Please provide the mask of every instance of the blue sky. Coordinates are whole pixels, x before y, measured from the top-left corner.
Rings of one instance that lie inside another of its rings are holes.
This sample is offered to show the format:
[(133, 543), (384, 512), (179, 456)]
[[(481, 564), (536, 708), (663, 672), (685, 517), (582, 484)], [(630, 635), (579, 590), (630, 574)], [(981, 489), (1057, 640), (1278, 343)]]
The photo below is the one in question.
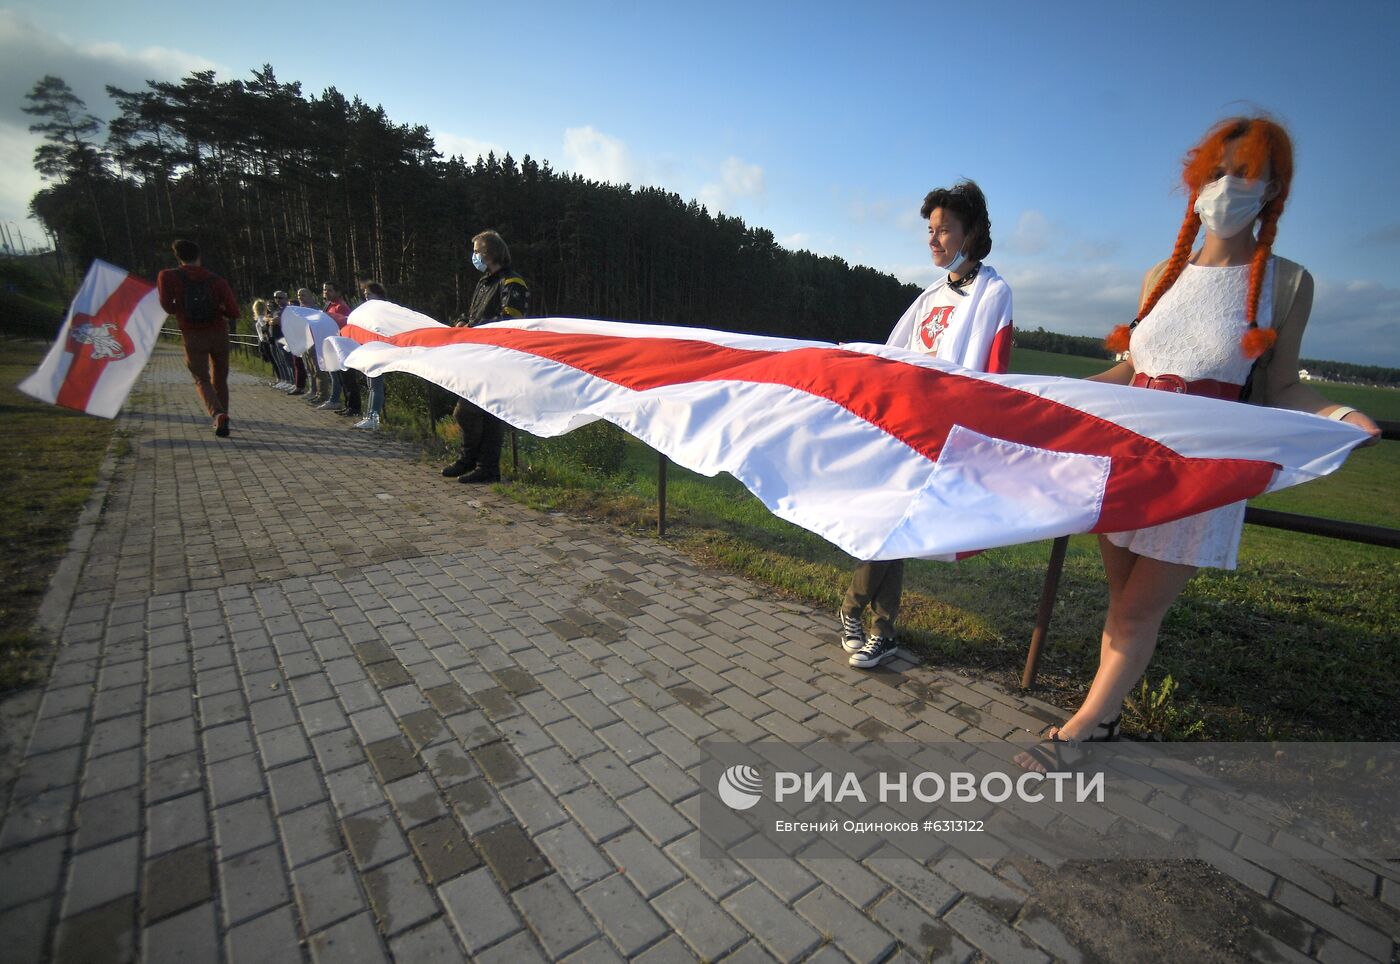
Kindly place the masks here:
[(97, 114), (110, 110), (101, 85), (138, 86), (144, 77), (176, 78), (201, 66), (238, 78), (267, 61), (310, 94), (330, 86), (383, 107), (398, 122), (426, 124), (446, 151), (510, 150), (600, 179), (661, 186), (772, 230), (784, 244), (867, 264), (923, 285), (934, 278), (917, 209), (926, 190), (967, 175), (987, 192), (993, 220), (992, 264), (1012, 282), (1019, 326), (1098, 335), (1131, 316), (1143, 272), (1169, 251), (1186, 202), (1177, 189), (1180, 156), (1214, 120), (1263, 107), (1293, 131), (1299, 168), (1275, 250), (1308, 266), (1319, 284), (1304, 355), (1400, 366), (1400, 102), (1400, 2), (1371, 0), (1324, 7), (1314, 3), (990, 3), (963, 9), (925, 3), (625, 3), (323, 2), (202, 5), (194, 16), (168, 4), (25, 0), (0, 6), (0, 220), (19, 220), (36, 185), (22, 96), (45, 71), (64, 76)]

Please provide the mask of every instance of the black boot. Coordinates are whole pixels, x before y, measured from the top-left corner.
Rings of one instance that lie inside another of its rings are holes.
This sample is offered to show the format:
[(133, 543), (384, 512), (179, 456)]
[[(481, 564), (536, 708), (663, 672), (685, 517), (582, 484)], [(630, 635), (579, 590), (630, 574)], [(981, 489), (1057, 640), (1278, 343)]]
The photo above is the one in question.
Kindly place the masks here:
[(500, 481), (499, 470), (493, 471), (489, 470), (484, 466), (478, 465), (469, 472), (460, 476), (457, 480), (461, 483), (494, 483)]
[(442, 470), (443, 477), (453, 478), (462, 476), (475, 468), (474, 463), (466, 461), (464, 457), (460, 457)]

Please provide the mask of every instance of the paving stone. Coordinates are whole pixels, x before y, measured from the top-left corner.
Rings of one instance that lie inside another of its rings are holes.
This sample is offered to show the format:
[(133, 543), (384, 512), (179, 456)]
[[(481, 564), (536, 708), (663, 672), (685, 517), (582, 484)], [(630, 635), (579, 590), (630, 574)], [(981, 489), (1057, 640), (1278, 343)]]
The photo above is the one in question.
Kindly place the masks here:
[(265, 732), (259, 731), (258, 742), (264, 768), (271, 768), (311, 758), (311, 747), (299, 725), (289, 725)]
[(224, 860), (250, 849), (267, 845), (275, 841), (276, 837), (269, 801), (263, 797), (253, 797), (213, 811), (214, 836), (220, 860)]
[(870, 911), (871, 918), (895, 936), (918, 961), (966, 961), (977, 952), (946, 925), (899, 893), (895, 892), (885, 896)]
[(883, 959), (895, 945), (893, 936), (869, 920), (867, 915), (825, 886), (819, 886), (795, 903), (793, 908), (826, 938), (831, 941), (853, 961), (871, 961)]
[(329, 964), (370, 964), (389, 961), (380, 938), (369, 915), (361, 914), (312, 936), (308, 943), (314, 961)]
[[(578, 765), (611, 796), (615, 799), (625, 796), (643, 788), (646, 784), (611, 750), (605, 749), (581, 759)], [(531, 760), (532, 767), (537, 766), (537, 761)]]
[(618, 800), (619, 805), (635, 822), (638, 827), (660, 847), (689, 833), (693, 828), (690, 822), (655, 792), (648, 788)]
[(548, 873), (549, 867), (540, 851), (521, 827), (513, 823), (507, 823), (493, 828), (477, 836), (473, 842), (486, 863), (490, 867), (507, 891), (512, 891)]
[(342, 818), (385, 803), (385, 794), (377, 782), (371, 766), (361, 764), (326, 774), (325, 779), (334, 806)]
[(717, 959), (744, 941), (748, 935), (736, 925), (733, 918), (693, 883), (686, 880), (653, 900), (652, 905), (700, 958), (708, 960)]
[(965, 898), (943, 915), (943, 920), (974, 946), (995, 960), (1014, 962), (1050, 962), (1050, 956), (1004, 922), (972, 900)]
[(604, 844), (604, 850), (619, 873), (624, 874), (646, 899), (650, 899), (683, 879), (683, 874), (665, 855), (640, 833), (632, 831), (616, 837)]
[(135, 894), (138, 887), (139, 861), (139, 839), (130, 837), (73, 856), (69, 864), (68, 882), (62, 909), (62, 917), (72, 917), (119, 898)]
[[(464, 956), (457, 943), (445, 918), (441, 917), (396, 936), (389, 941), (390, 954), (394, 960), (416, 964), (458, 964)], [(528, 960), (524, 955), (509, 960)]]
[(480, 866), (481, 860), (454, 819), (450, 817), (443, 817), (409, 831), (408, 837), (413, 848), (425, 870), (429, 883), (437, 885)]
[(760, 883), (755, 882), (726, 898), (722, 903), (723, 908), (744, 926), (747, 931), (766, 948), (781, 960), (795, 960), (816, 947), (823, 940), (818, 932), (795, 914)]
[(751, 874), (733, 860), (716, 858), (709, 855), (718, 849), (714, 844), (706, 842), (699, 832), (695, 832), (667, 846), (664, 850), (665, 854), (714, 898), (720, 900), (737, 890), (753, 879)]
[(257, 754), (251, 753), (209, 765), (208, 771), (210, 794), (214, 806), (221, 806), (265, 792), (262, 764)]
[(218, 875), (221, 885), (222, 907), (225, 926), (230, 926), (259, 915), (288, 900), (286, 881), (275, 845), (267, 846), (241, 854), (218, 864)]
[(560, 801), (594, 841), (601, 842), (631, 827), (633, 822), (614, 803), (595, 787), (587, 786), (561, 797)]
[(387, 807), (381, 806), (346, 817), (341, 822), (341, 828), (357, 863), (363, 870), (400, 857), (408, 852), (407, 842)]
[(576, 890), (612, 874), (616, 868), (591, 843), (575, 823), (569, 822), (533, 837), (534, 841), (570, 888)]
[(61, 836), (51, 838), (11, 850), (0, 851), (0, 880), (4, 885), (0, 890), (0, 909), (12, 907), (54, 893), (58, 888), (66, 842)]
[(490, 782), (498, 788), (509, 785), (527, 777), (529, 772), (520, 757), (505, 742), (495, 742), (477, 748), (471, 751), (472, 758)]
[(132, 895), (108, 902), (79, 913), (60, 922), (55, 938), (54, 959), (61, 962), (92, 960), (120, 962), (134, 960), (137, 933), (135, 919), (136, 898)]
[(418, 772), (421, 768), (421, 764), (413, 749), (407, 741), (401, 737), (392, 737), (369, 744), (366, 749), (369, 760), (380, 782), (386, 784)]
[(598, 929), (582, 908), (568, 886), (556, 875), (550, 875), (513, 892), (511, 898), (551, 959), (558, 959), (593, 939), (598, 933)]
[(122, 790), (86, 799), (79, 805), (76, 815), (77, 832), (75, 838), (74, 849), (80, 851), (137, 833), (140, 828), (140, 801), (138, 792), (134, 789)]
[(622, 876), (615, 875), (578, 891), (580, 898), (603, 930), (624, 955), (629, 957), (668, 934), (670, 929)]
[(309, 932), (315, 932), (363, 910), (365, 905), (356, 876), (347, 857), (342, 853), (337, 853), (293, 869), (291, 876), (302, 925)]
[(465, 781), (446, 790), (444, 794), (456, 815), (468, 832), (476, 834), (513, 819), (513, 815), (496, 792), (485, 779), (478, 778)]
[(277, 821), (281, 840), (288, 865), (294, 868), (343, 848), (334, 812), (328, 803), (322, 802), (280, 816)]
[[(84, 797), (92, 797), (118, 790), (139, 786), (142, 776), (139, 748), (132, 748), (89, 761), (83, 777), (81, 791)], [(25, 770), (17, 782), (14, 792), (16, 797), (24, 796), (24, 781), (36, 759), (32, 758), (26, 761)], [(53, 781), (37, 788), (43, 790), (65, 785), (74, 781), (67, 778), (67, 772), (61, 772)], [(80, 750), (71, 751), (75, 757), (80, 756)]]
[[(522, 931), (487, 949), (475, 958), (476, 964), (545, 964), (547, 960), (532, 933), (527, 931)], [(588, 949), (584, 948), (562, 960), (570, 961)]]
[(52, 907), (50, 899), (40, 899), (29, 903), (11, 907), (0, 912), (0, 944), (15, 961), (39, 961), (43, 959), (45, 943), (47, 939)]
[(521, 929), (522, 924), (489, 870), (483, 867), (452, 879), (438, 888), (438, 894), (460, 939), (470, 954), (474, 954)]
[(142, 898), (143, 918), (148, 925), (212, 899), (211, 853), (208, 844), (200, 843), (169, 852), (146, 862)]
[(219, 937), (215, 907), (212, 901), (205, 902), (147, 927), (142, 936), (143, 960), (149, 964), (185, 964), (190, 961), (210, 961), (218, 959)]

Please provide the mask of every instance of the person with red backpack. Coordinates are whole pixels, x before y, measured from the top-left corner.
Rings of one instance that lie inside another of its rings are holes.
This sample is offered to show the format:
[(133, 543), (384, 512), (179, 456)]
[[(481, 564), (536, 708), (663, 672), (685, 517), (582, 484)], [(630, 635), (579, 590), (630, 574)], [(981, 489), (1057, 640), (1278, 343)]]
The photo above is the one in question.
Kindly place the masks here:
[(160, 304), (170, 314), (175, 316), (183, 339), (186, 365), (194, 379), (197, 392), (213, 420), (216, 437), (229, 436), (229, 333), (228, 322), (238, 319), (239, 310), (233, 291), (225, 279), (202, 267), (200, 248), (195, 242), (183, 239), (173, 242), (172, 250), (180, 264), (178, 268), (162, 270), (156, 278)]

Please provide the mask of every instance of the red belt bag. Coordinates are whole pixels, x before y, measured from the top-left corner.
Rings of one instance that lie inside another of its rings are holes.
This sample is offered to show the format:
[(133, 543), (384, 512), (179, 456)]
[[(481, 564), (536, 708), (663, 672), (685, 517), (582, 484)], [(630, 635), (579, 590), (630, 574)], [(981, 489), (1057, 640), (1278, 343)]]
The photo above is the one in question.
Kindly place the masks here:
[(1243, 389), (1242, 385), (1209, 379), (1202, 379), (1190, 381), (1174, 374), (1151, 376), (1141, 373), (1136, 373), (1130, 384), (1135, 387), (1231, 400), (1239, 400)]

